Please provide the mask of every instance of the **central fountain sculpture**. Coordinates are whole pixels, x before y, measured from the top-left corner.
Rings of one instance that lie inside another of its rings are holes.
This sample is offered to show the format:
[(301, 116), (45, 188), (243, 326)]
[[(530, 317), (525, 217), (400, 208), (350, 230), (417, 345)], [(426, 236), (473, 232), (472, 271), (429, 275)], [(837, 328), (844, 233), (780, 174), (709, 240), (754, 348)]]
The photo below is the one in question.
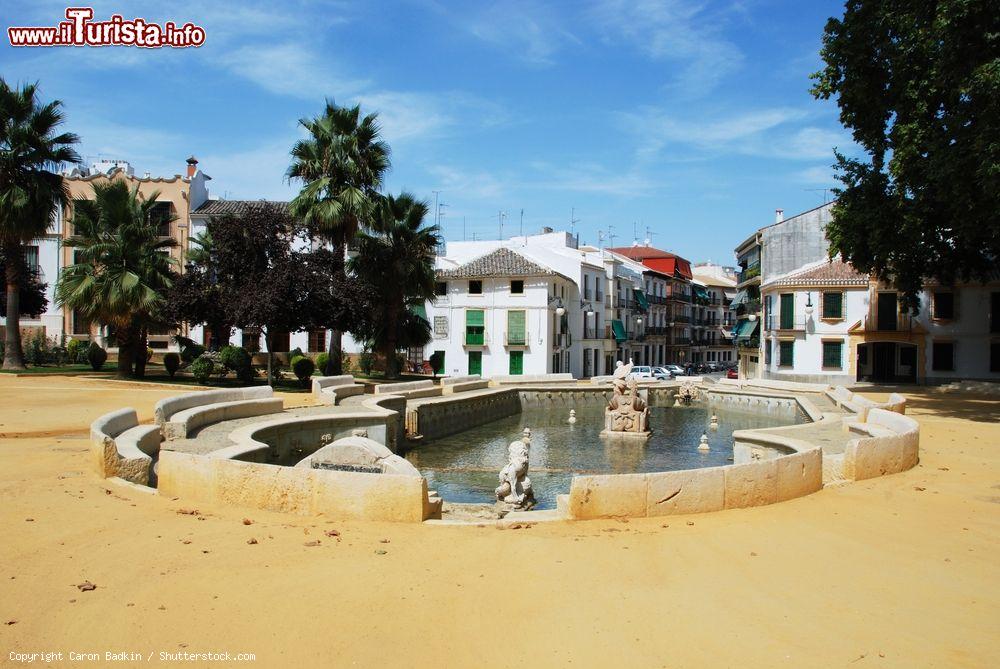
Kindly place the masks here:
[(638, 392), (637, 380), (630, 375), (633, 365), (631, 359), (626, 366), (619, 360), (612, 379), (613, 395), (605, 411), (605, 429), (599, 434), (603, 437), (646, 438), (650, 437), (649, 418), (649, 409), (645, 401)]
[(535, 504), (535, 500), (531, 483), (527, 475), (528, 471), (531, 440), (529, 428), (525, 428), (523, 436), (520, 440), (511, 442), (508, 449), (508, 463), (499, 474), (500, 485), (496, 488), (495, 493), (502, 514), (511, 511), (522, 511), (531, 509)]

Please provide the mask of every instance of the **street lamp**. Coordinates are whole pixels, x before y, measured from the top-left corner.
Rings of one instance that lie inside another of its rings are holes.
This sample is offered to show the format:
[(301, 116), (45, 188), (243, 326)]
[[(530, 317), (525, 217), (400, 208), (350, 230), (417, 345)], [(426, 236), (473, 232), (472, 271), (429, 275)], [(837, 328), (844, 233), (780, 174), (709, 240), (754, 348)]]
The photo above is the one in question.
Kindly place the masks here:
[(812, 315), (814, 310), (813, 305), (811, 299), (811, 292), (807, 292), (807, 302), (804, 310), (807, 317)]

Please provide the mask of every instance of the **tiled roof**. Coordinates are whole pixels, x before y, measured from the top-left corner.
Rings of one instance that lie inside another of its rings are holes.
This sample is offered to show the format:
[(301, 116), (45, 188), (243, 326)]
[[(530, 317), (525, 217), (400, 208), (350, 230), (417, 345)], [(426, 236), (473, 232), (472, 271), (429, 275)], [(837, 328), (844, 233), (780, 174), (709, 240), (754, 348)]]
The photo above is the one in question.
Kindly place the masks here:
[(675, 254), (648, 246), (639, 245), (627, 247), (612, 247), (607, 250), (639, 262), (654, 270), (669, 276), (679, 275), (688, 279), (693, 278), (689, 261)]
[(808, 269), (793, 273), (775, 281), (768, 282), (767, 286), (778, 285), (809, 285), (866, 286), (869, 281), (868, 275), (860, 273), (851, 265), (838, 259)]
[(267, 203), (277, 205), (283, 209), (287, 209), (289, 203), (284, 201), (250, 200), (227, 200), (217, 199), (215, 200), (208, 200), (198, 207), (193, 213), (197, 214), (212, 215), (228, 215), (226, 214), (238, 215), (244, 213), (249, 206)]
[(529, 260), (523, 256), (507, 248), (502, 247), (453, 269), (438, 271), (437, 276), (441, 278), (476, 278), (530, 276), (543, 276), (556, 275), (554, 271), (543, 267)]

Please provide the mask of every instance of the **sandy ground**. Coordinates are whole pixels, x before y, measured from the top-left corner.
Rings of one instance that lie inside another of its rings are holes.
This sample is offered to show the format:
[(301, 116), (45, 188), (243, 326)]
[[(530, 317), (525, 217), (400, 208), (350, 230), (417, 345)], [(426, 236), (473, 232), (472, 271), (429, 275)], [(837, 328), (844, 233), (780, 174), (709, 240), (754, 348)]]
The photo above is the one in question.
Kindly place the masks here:
[[(525, 529), (365, 524), (199, 505), (197, 515), (177, 513), (191, 505), (97, 480), (86, 457), (86, 426), (94, 416), (126, 404), (148, 419), (156, 399), (175, 391), (59, 377), (35, 379), (0, 377), (0, 665), (15, 665), (10, 652), (63, 652), (63, 667), (70, 653), (107, 653), (139, 653), (127, 666), (158, 662), (159, 653), (254, 653), (257, 666), (558, 667), (1000, 667), (1000, 402), (910, 391), (912, 412), (922, 424), (921, 464), (911, 472), (825, 491), (771, 507), (665, 519), (540, 524)], [(86, 580), (98, 586), (90, 592), (75, 587)]]

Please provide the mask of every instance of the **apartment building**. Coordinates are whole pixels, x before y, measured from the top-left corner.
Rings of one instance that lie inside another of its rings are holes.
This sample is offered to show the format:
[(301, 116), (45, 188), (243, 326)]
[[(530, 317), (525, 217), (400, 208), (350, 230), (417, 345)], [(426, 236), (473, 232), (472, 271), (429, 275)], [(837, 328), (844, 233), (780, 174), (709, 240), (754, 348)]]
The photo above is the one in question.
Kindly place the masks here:
[(708, 263), (703, 263), (692, 267), (693, 277), (692, 284), (695, 298), (692, 309), (692, 316), (703, 329), (702, 336), (692, 349), (693, 362), (710, 362), (727, 363), (736, 361), (736, 351), (732, 333), (735, 322), (735, 311), (731, 305), (736, 293), (736, 281), (734, 269)]

